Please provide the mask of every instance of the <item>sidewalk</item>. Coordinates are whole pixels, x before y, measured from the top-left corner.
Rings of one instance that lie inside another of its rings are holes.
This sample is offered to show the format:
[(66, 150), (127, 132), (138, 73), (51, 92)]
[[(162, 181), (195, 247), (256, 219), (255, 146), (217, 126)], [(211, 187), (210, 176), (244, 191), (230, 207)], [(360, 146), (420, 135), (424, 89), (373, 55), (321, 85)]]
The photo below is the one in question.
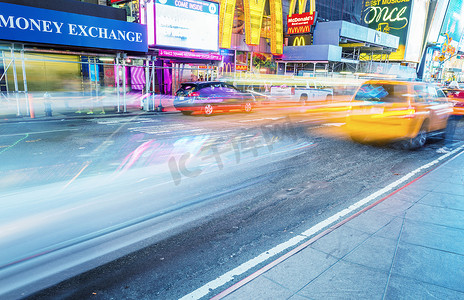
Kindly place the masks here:
[(13, 114), (5, 115), (0, 115), (0, 123), (11, 123), (29, 121), (59, 120), (66, 119), (73, 119), (102, 118), (123, 117), (127, 117), (143, 115), (158, 115), (170, 113), (181, 113), (173, 108), (165, 108), (161, 111), (147, 111), (133, 108), (126, 112), (121, 111), (117, 112), (113, 110), (110, 111), (106, 110), (105, 113), (101, 113), (101, 110), (96, 110), (92, 112), (94, 113), (89, 113), (89, 110), (84, 110), (80, 113), (76, 112), (53, 112), (52, 116), (37, 116), (33, 118), (25, 116), (19, 117)]
[[(56, 93), (46, 98), (40, 93), (29, 93), (28, 103), (23, 95), (17, 99), (13, 97), (7, 98), (9, 100), (0, 99), (0, 123), (9, 122), (18, 122), (44, 120), (78, 119), (107, 117), (136, 116), (146, 114), (154, 115), (168, 113), (175, 113), (179, 112), (173, 107), (173, 97), (166, 95), (157, 95), (154, 104), (151, 99), (148, 104), (150, 105), (150, 111), (145, 111), (141, 105), (146, 105), (147, 96), (143, 98), (139, 93), (131, 93), (126, 96), (124, 102), (122, 97), (118, 101), (115, 95), (111, 94), (103, 94), (98, 98), (87, 96), (78, 97), (71, 93), (69, 95), (65, 93)], [(123, 103), (126, 103), (126, 112), (124, 112), (124, 107)], [(116, 110), (119, 102), (119, 112)]]
[(229, 300), (238, 299), (464, 299), (464, 151), (460, 150), (456, 157), (428, 173), (370, 209), (358, 215), (284, 260), (264, 273), (256, 272), (215, 297)]

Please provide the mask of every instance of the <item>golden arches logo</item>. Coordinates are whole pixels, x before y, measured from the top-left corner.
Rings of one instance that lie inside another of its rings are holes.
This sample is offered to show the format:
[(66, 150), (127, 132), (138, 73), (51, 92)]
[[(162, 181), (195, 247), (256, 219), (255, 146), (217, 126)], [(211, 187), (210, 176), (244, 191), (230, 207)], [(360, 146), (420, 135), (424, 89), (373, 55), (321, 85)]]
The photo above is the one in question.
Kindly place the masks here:
[(293, 41), (293, 46), (305, 46), (306, 44), (305, 45), (305, 40), (303, 36), (297, 36)]
[(222, 70), (222, 73), (228, 73), (233, 72), (233, 64), (231, 63), (224, 63)]

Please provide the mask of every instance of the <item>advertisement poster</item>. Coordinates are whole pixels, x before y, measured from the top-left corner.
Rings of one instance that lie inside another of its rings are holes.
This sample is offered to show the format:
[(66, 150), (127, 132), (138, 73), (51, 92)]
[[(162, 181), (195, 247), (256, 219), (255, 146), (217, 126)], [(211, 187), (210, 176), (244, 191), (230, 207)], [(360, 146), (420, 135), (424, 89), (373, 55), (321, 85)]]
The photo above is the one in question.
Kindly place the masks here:
[(255, 73), (268, 74), (275, 74), (276, 72), (276, 65), (274, 61), (273, 60), (273, 55), (271, 54), (254, 52), (253, 55), (253, 64), (252, 62), (253, 70), (251, 70)]
[(411, 11), (412, 1), (414, 0), (372, 0), (368, 1), (366, 0), (364, 4), (362, 19), (362, 22), (368, 27), (372, 29), (394, 35), (399, 37), (399, 46), (397, 51), (391, 53), (389, 59), (392, 60), (400, 61), (404, 59), (406, 42), (408, 31)]
[(221, 49), (220, 52), (221, 56), (222, 54), (223, 60), (222, 73), (225, 73), (234, 72), (235, 70), (234, 66), (235, 62), (235, 50)]
[(179, 48), (218, 51), (219, 35), (219, 7), (218, 3), (199, 0), (156, 0), (155, 5), (155, 34), (154, 36), (155, 44), (161, 46), (167, 46)]
[(452, 39), (450, 44), (454, 47), (458, 48), (459, 43), (459, 50), (462, 51), (464, 42), (462, 38), (464, 31), (464, 13), (463, 0), (450, 0), (446, 14), (441, 28), (438, 43), (444, 43), (445, 39), (444, 35), (447, 34)]

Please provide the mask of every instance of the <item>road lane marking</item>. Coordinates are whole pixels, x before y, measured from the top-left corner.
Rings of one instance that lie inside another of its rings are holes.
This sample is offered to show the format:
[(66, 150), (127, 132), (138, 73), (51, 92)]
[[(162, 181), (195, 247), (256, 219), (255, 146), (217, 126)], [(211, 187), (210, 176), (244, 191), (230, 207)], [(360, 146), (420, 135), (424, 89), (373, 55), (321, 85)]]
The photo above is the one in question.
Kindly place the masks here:
[[(271, 249), (260, 254), (254, 258), (242, 264), (228, 272), (209, 282), (190, 293), (180, 298), (180, 300), (195, 299), (199, 299), (207, 295), (212, 291), (230, 282), (236, 277), (241, 275), (276, 255), (304, 241), (309, 239), (317, 233), (339, 221), (343, 217), (351, 213), (382, 195), (386, 194), (418, 173), (431, 167), (437, 164), (444, 159), (464, 149), (464, 144), (454, 150), (414, 170), (397, 180), (383, 188), (364, 198), (354, 204), (323, 221), (313, 226), (287, 241), (276, 246)], [(463, 153), (462, 151), (459, 155)]]
[(0, 154), (1, 154), (10, 149), (16, 145), (23, 140), (29, 137), (29, 134), (25, 134), (25, 136), (18, 140), (14, 143), (6, 148), (4, 148), (1, 152), (0, 150)]

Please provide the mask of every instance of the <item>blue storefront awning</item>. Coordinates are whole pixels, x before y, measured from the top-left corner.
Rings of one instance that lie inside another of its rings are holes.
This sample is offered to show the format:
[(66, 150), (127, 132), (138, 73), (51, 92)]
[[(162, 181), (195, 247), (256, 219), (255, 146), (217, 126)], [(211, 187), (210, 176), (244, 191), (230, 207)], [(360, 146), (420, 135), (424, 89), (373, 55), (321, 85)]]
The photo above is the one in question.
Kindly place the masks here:
[(147, 41), (147, 30), (145, 25), (109, 19), (50, 10), (26, 6), (17, 5), (5, 3), (0, 3), (0, 40), (16, 41), (26, 43), (37, 43), (94, 48), (99, 48), (140, 52), (147, 52), (148, 48)]

